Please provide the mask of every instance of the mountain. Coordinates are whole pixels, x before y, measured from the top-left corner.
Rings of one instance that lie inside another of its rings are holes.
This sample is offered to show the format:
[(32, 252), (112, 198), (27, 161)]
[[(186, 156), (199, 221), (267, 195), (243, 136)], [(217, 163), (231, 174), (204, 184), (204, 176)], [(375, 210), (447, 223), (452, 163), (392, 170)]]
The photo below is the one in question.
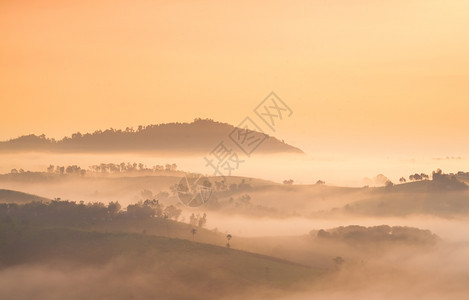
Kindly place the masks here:
[[(141, 126), (136, 130), (129, 128), (122, 130), (108, 129), (104, 131), (98, 130), (93, 133), (75, 133), (58, 141), (48, 138), (44, 135), (37, 136), (33, 134), (16, 138), (6, 141), (0, 142), (0, 152), (24, 152), (28, 151), (51, 152), (115, 152), (138, 151), (153, 152), (190, 153), (208, 153), (215, 149), (222, 142), (224, 146), (238, 153), (246, 152), (251, 153), (255, 151), (262, 153), (303, 153), (303, 151), (271, 136), (265, 135), (257, 131), (251, 131), (249, 136), (243, 135), (244, 130), (226, 123), (217, 122), (207, 119), (196, 119), (191, 123), (170, 123), (155, 125)], [(258, 147), (253, 147), (258, 144)]]

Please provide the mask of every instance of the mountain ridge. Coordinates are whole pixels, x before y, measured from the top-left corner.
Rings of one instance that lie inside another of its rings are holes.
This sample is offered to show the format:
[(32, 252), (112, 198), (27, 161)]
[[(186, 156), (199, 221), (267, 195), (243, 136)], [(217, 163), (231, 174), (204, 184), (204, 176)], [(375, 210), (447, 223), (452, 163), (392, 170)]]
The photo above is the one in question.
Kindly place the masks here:
[[(206, 153), (211, 151), (222, 142), (235, 151), (242, 152), (236, 144), (229, 137), (230, 133), (239, 128), (227, 123), (217, 122), (210, 119), (196, 119), (190, 123), (181, 123), (177, 122), (143, 126), (139, 126), (137, 130), (128, 127), (124, 130), (118, 129), (97, 130), (92, 133), (83, 134), (79, 132), (75, 133), (60, 140), (50, 139), (43, 134), (38, 136), (34, 134), (20, 136), (20, 137), (0, 142), (0, 152), (128, 152), (137, 151), (160, 152), (179, 152)], [(266, 135), (265, 140), (254, 150), (263, 153), (291, 153), (304, 154), (302, 150), (272, 136)], [(257, 135), (261, 133), (254, 131)]]

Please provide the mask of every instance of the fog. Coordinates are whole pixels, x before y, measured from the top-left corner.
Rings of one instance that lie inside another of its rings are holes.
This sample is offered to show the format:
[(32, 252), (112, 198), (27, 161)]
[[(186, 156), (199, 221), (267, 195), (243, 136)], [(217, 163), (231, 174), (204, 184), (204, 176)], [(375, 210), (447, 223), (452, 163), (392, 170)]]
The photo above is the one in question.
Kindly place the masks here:
[(469, 142), (467, 138), (469, 102), (469, 1), (418, 0), (412, 1), (72, 1), (5, 1), (0, 2), (1, 39), (0, 63), (0, 300), (246, 299), (406, 300), (469, 299)]
[(417, 253), (411, 256), (395, 252), (382, 255), (377, 259), (368, 261), (365, 265), (345, 267), (315, 288), (305, 292), (297, 293), (281, 298), (282, 299), (376, 299), (466, 299), (469, 292), (469, 277), (467, 257), (469, 253), (469, 245), (466, 240), (466, 244), (446, 244), (432, 251), (425, 253)]
[[(5, 242), (0, 245), (0, 298), (30, 299), (128, 299), (169, 298), (222, 299), (242, 298), (247, 299), (413, 299), (418, 296), (427, 299), (466, 299), (469, 292), (469, 264), (466, 259), (469, 254), (469, 192), (465, 183), (468, 174), (453, 175), (437, 170), (430, 179), (381, 186), (393, 175), (364, 166), (348, 173), (346, 161), (324, 161), (322, 167), (334, 173), (334, 164), (345, 166), (336, 180), (362, 180), (365, 172), (376, 187), (359, 185), (348, 187), (328, 184), (327, 175), (319, 176), (312, 164), (322, 164), (310, 158), (265, 158), (246, 163), (246, 173), (255, 172), (255, 177), (206, 177), (211, 190), (206, 203), (192, 207), (181, 201), (179, 186), (186, 167), (194, 163), (194, 170), (200, 170), (194, 157), (187, 158), (122, 155), (101, 156), (89, 155), (80, 158), (67, 154), (55, 156), (24, 154), (1, 164), (4, 169), (12, 166), (40, 173), (22, 172), (0, 175), (0, 236)], [(177, 169), (155, 171), (141, 167), (117, 172), (89, 169), (84, 174), (45, 169), (51, 164), (56, 166), (73, 164), (86, 165), (101, 164), (101, 160), (114, 162), (129, 161), (148, 165), (176, 163)], [(389, 163), (389, 169), (399, 170), (404, 177), (419, 172), (431, 173), (431, 169), (417, 170)], [(308, 184), (303, 184), (283, 171), (291, 168), (309, 174)]]
[(453, 242), (469, 241), (469, 231), (461, 230), (469, 225), (469, 218), (459, 219), (445, 219), (436, 217), (420, 216), (413, 216), (405, 218), (391, 218), (343, 217), (339, 219), (300, 218), (296, 217), (290, 218), (257, 218), (238, 216), (229, 216), (214, 213), (210, 213), (207, 224), (208, 228), (216, 228), (222, 232), (229, 232), (237, 235), (249, 237), (286, 236), (307, 234), (310, 230), (315, 229), (332, 228), (350, 225), (375, 226), (386, 224), (392, 226), (407, 226), (431, 230), (434, 233), (448, 241)]
[[(469, 169), (469, 161), (464, 157), (443, 155), (411, 157), (400, 155), (377, 155), (349, 156), (343, 153), (331, 153), (271, 155), (253, 153), (251, 157), (244, 156), (240, 157), (244, 162), (240, 164), (239, 169), (233, 171), (231, 175), (258, 178), (280, 182), (286, 179), (293, 179), (296, 183), (309, 184), (322, 180), (329, 184), (341, 186), (361, 186), (369, 184), (365, 178), (372, 178), (379, 174), (383, 174), (394, 182), (398, 182), (400, 177), (417, 172), (431, 173), (431, 171), (440, 168), (449, 173)], [(50, 165), (78, 165), (85, 169), (91, 165), (111, 162), (115, 163), (133, 161), (141, 162), (149, 166), (157, 164), (176, 163), (179, 169), (190, 172), (204, 173), (210, 175), (214, 173), (207, 165), (201, 154), (187, 155), (176, 155), (172, 153), (101, 153), (93, 154), (71, 153), (16, 153), (12, 154), (0, 153), (0, 173), (5, 173), (14, 168), (35, 171), (43, 171)]]

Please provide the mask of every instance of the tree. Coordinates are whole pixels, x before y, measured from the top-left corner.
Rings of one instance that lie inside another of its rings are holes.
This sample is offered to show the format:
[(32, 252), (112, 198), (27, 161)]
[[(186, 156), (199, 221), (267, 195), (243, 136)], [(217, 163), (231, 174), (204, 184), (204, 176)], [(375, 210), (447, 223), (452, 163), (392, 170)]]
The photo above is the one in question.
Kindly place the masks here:
[(231, 234), (227, 234), (226, 238), (227, 240), (227, 242), (226, 247), (229, 248), (230, 248), (230, 241), (232, 237), (232, 235)]
[(207, 217), (206, 213), (203, 214), (203, 216), (200, 216), (200, 214), (195, 215), (193, 212), (190, 217), (189, 225), (196, 226), (201, 228), (205, 226), (207, 221), (206, 217)]
[(337, 267), (339, 267), (344, 263), (344, 259), (342, 257), (338, 256), (333, 259), (333, 260), (335, 263)]
[(316, 182), (316, 185), (324, 185), (325, 183), (325, 181), (319, 180)]
[(76, 172), (78, 173), (80, 169), (81, 168), (75, 165), (73, 166), (69, 166), (65, 169), (65, 173), (70, 174), (72, 174)]
[(249, 205), (250, 203), (251, 197), (247, 194), (243, 194), (240, 198), (239, 196), (239, 201), (245, 205)]
[(284, 179), (283, 184), (288, 185), (292, 185), (294, 182), (294, 180), (290, 179), (289, 180), (285, 180)]
[(385, 187), (388, 188), (390, 188), (394, 186), (393, 182), (389, 180), (388, 179), (385, 183)]
[(75, 133), (73, 133), (71, 138), (74, 139), (78, 139), (82, 137), (82, 134), (79, 132)]
[(146, 205), (143, 205), (141, 202), (136, 204), (131, 204), (127, 206), (127, 211), (126, 216), (130, 218), (139, 219), (148, 219), (154, 217), (155, 213), (155, 212), (150, 206)]
[(198, 223), (198, 227), (202, 228), (203, 227), (206, 225), (206, 213), (204, 213), (202, 217), (199, 217)]
[(107, 208), (109, 213), (112, 219), (113, 218), (120, 212), (121, 206), (119, 202), (114, 202), (110, 201)]
[[(422, 178), (421, 174), (416, 173), (414, 174), (409, 176), (409, 180), (412, 181), (418, 181), (422, 180)], [(425, 175), (424, 173), (423, 175)]]
[(193, 212), (190, 217), (189, 224), (193, 226), (196, 226), (197, 224), (197, 218)]
[(144, 207), (145, 206), (146, 206), (150, 207), (153, 212), (152, 218), (153, 217), (158, 217), (158, 218), (163, 216), (163, 205), (159, 203), (159, 200), (154, 199), (152, 200), (148, 199), (143, 202)]
[(63, 167), (57, 166), (56, 167), (56, 173), (62, 175), (64, 174), (65, 170), (66, 169), (62, 166)]
[(319, 238), (328, 238), (332, 235), (331, 234), (323, 229), (322, 229), (318, 231), (317, 236)]
[(176, 221), (177, 221), (182, 212), (182, 210), (177, 208), (173, 205), (172, 205), (165, 207), (164, 213), (169, 219), (173, 219)]
[(19, 173), (18, 172), (18, 170), (14, 168), (15, 169), (11, 169), (10, 173), (15, 174)]
[(434, 180), (438, 180), (442, 178), (443, 176), (442, 170), (438, 168), (437, 170), (432, 172), (432, 179)]
[(197, 234), (197, 229), (193, 228), (191, 231), (191, 232), (193, 236), (193, 242), (195, 238), (195, 236), (196, 232)]
[(406, 179), (403, 177), (402, 176), (399, 180), (400, 183), (406, 183)]

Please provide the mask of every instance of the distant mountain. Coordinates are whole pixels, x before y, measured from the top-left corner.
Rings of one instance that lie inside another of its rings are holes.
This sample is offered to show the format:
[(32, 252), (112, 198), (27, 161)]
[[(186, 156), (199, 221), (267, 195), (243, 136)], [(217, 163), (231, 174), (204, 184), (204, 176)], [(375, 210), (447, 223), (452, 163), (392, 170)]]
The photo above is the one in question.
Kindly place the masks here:
[[(141, 126), (136, 130), (129, 128), (125, 130), (108, 129), (104, 131), (98, 130), (93, 133), (75, 133), (58, 141), (48, 138), (44, 135), (37, 136), (33, 134), (16, 138), (6, 141), (0, 142), (0, 152), (24, 152), (29, 151), (52, 152), (114, 152), (137, 151), (183, 153), (207, 153), (213, 150), (222, 142), (224, 146), (238, 153), (243, 153), (239, 145), (248, 153), (258, 152), (263, 153), (303, 153), (303, 151), (271, 136), (265, 135), (265, 137), (256, 131), (251, 132), (246, 136), (245, 131), (226, 123), (217, 122), (207, 119), (197, 119), (190, 123), (171, 123), (145, 126)], [(263, 138), (256, 149), (251, 151), (259, 141), (259, 137)], [(237, 141), (237, 146), (233, 140)]]

